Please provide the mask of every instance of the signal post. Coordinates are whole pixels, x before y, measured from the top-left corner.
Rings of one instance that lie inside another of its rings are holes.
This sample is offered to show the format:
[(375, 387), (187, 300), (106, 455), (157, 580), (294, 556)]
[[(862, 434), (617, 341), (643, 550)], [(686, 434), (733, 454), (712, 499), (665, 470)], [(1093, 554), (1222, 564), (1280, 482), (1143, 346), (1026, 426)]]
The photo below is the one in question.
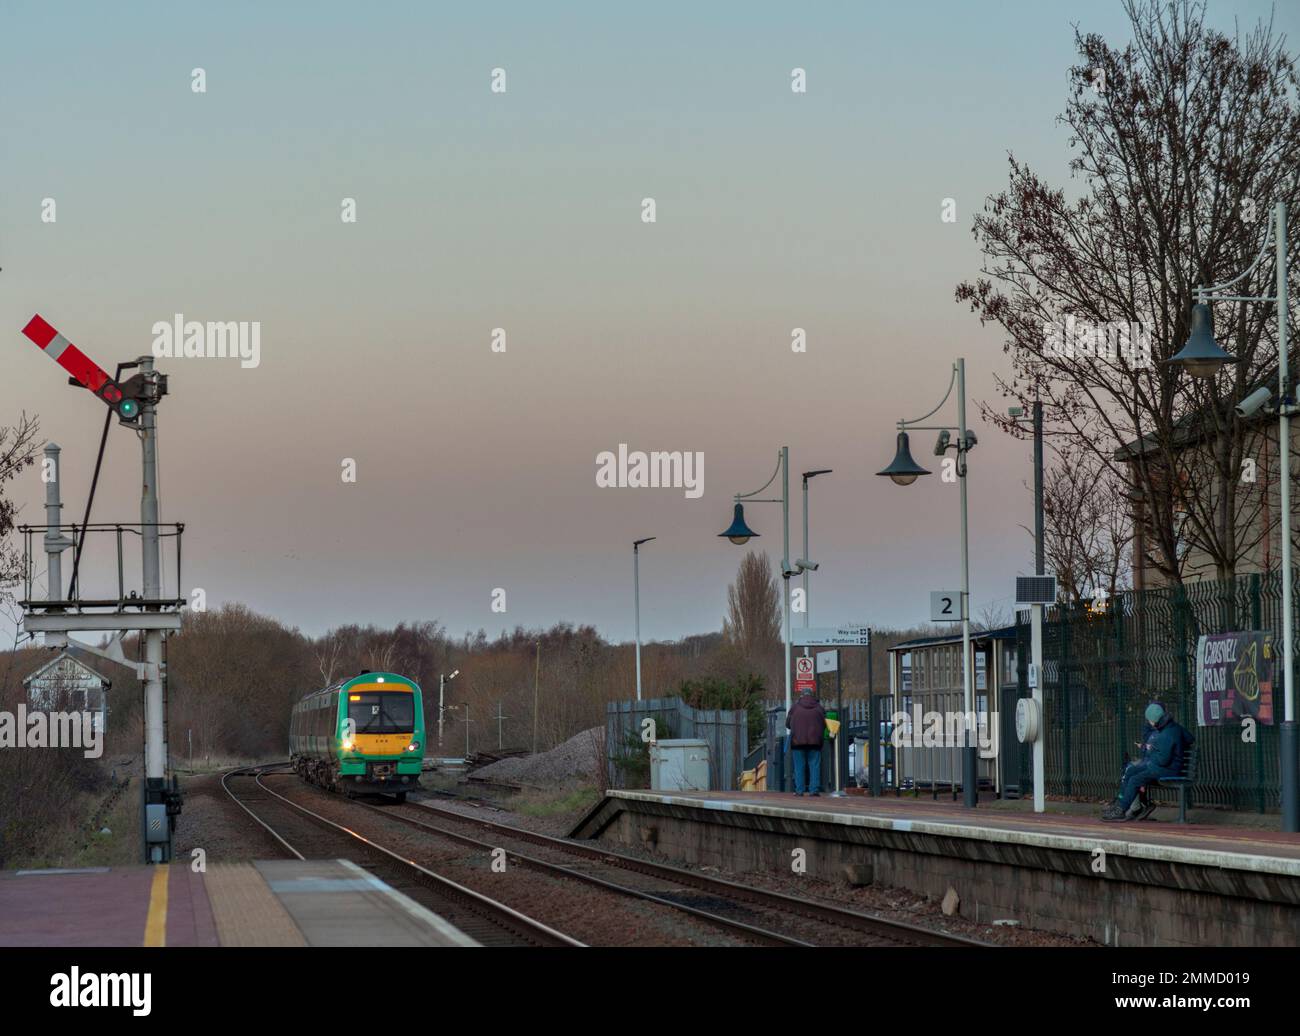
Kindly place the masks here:
[[(72, 646), (134, 670), (144, 689), (145, 737), (145, 768), (142, 796), (142, 846), (145, 863), (166, 863), (172, 859), (172, 832), (181, 808), (181, 795), (174, 775), (168, 782), (163, 650), (163, 635), (180, 629), (180, 537), (184, 525), (176, 524), (168, 534), (160, 524), (157, 473), (157, 404), (167, 392), (167, 377), (154, 370), (152, 356), (141, 356), (133, 363), (121, 364), (113, 378), (37, 314), (22, 332), (69, 375), (70, 383), (88, 389), (109, 407), (108, 421), (116, 416), (119, 423), (137, 432), (142, 448), (141, 546), (142, 562), (141, 593), (127, 592), (122, 580), (122, 524), (111, 526), (117, 534), (119, 586), (116, 598), (87, 599), (77, 584), (80, 556), (88, 534), (101, 528), (61, 524), (60, 474), (57, 446), (45, 452), (55, 460), (54, 476), (47, 484), (43, 543), (47, 558), (47, 598), (35, 601), (31, 589), (31, 558), (27, 557), (28, 590), (23, 601), (25, 633), (43, 633), (45, 646), (54, 649)], [(161, 537), (175, 536), (177, 547), (177, 598), (164, 598), (161, 574)], [(69, 638), (74, 631), (108, 631), (115, 634), (106, 651)], [(139, 633), (144, 643), (144, 661), (126, 659), (121, 640), (131, 630)], [(75, 545), (77, 549), (72, 582), (63, 596), (60, 553)], [(119, 381), (122, 369), (137, 369), (137, 373), (125, 381)], [(28, 545), (35, 529), (25, 527)]]

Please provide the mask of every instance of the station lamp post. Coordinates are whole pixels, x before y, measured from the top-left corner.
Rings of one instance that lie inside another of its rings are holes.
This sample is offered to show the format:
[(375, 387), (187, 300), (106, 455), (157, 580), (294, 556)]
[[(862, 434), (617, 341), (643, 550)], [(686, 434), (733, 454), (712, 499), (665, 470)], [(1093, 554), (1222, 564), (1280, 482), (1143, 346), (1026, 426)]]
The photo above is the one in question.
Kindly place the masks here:
[[(751, 529), (745, 521), (742, 500), (779, 503), (783, 506), (783, 548), (782, 565), (783, 585), (784, 687), (786, 711), (791, 708), (791, 644), (789, 578), (794, 573), (790, 566), (789, 553), (789, 501), (788, 470), (789, 452), (788, 447), (782, 446), (779, 453), (777, 467), (772, 477), (760, 488), (749, 493), (735, 495), (733, 523), (719, 536), (728, 538), (733, 544), (744, 545), (759, 534)], [(780, 474), (782, 481), (782, 494), (780, 498), (758, 498), (758, 494), (766, 490)]]
[(639, 612), (639, 545), (652, 541), (658, 537), (648, 537), (634, 541), (634, 599), (636, 642), (636, 700), (640, 701), (642, 697), (641, 644)]
[[(977, 443), (976, 437), (966, 426), (965, 359), (958, 359), (953, 365), (948, 390), (937, 406), (920, 418), (898, 421), (896, 456), (889, 466), (876, 474), (888, 477), (897, 485), (911, 485), (919, 476), (931, 474), (912, 458), (907, 428), (939, 431), (939, 438), (934, 451), (937, 456), (943, 456), (949, 448), (956, 450), (956, 472), (960, 484), (961, 560), (962, 573), (961, 610), (963, 653), (964, 708), (968, 722), (963, 723), (965, 738), (962, 755), (962, 778), (964, 805), (971, 809), (978, 804), (977, 750), (972, 722), (975, 718), (974, 694), (970, 640), (970, 616), (967, 481), (966, 455)], [(954, 428), (950, 426), (929, 426), (922, 424), (941, 409), (952, 394), (955, 385), (958, 393), (958, 425)], [(957, 443), (950, 443), (952, 431), (957, 431)]]
[[(1185, 368), (1194, 378), (1212, 379), (1225, 364), (1238, 362), (1214, 340), (1210, 301), (1274, 303), (1278, 316), (1278, 382), (1276, 396), (1266, 386), (1255, 390), (1235, 407), (1238, 417), (1247, 417), (1271, 407), (1278, 417), (1281, 522), (1282, 614), (1284, 717), (1279, 732), (1281, 799), (1283, 831), (1293, 833), (1300, 832), (1300, 746), (1294, 709), (1293, 598), (1290, 446), (1290, 418), (1297, 412), (1289, 375), (1288, 338), (1287, 203), (1275, 202), (1269, 227), (1254, 263), (1236, 277), (1217, 285), (1196, 287), (1189, 339), (1181, 351), (1164, 362)], [(1226, 293), (1253, 272), (1264, 258), (1270, 239), (1275, 245), (1276, 287), (1274, 295), (1249, 296)]]
[(444, 719), (446, 708), (444, 704), (445, 685), (455, 679), (459, 673), (458, 668), (449, 675), (440, 674), (439, 679), (438, 724), (438, 745), (440, 752), (443, 747)]

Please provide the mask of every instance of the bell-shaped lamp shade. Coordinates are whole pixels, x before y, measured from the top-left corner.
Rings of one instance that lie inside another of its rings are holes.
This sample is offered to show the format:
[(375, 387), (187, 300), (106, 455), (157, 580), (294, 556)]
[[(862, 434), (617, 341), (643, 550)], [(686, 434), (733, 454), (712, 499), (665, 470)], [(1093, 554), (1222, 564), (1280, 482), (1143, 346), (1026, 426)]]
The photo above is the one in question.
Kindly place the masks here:
[(749, 539), (760, 535), (752, 530), (745, 521), (742, 504), (735, 503), (733, 521), (728, 529), (719, 535), (728, 538), (733, 544), (744, 545)]
[(1196, 303), (1192, 311), (1190, 336), (1183, 349), (1165, 362), (1182, 366), (1193, 376), (1199, 378), (1209, 378), (1217, 374), (1224, 364), (1238, 362), (1237, 358), (1226, 353), (1214, 339), (1211, 309), (1207, 303)]
[(887, 468), (877, 473), (880, 476), (889, 476), (897, 485), (911, 485), (918, 476), (930, 474), (928, 470), (921, 467), (913, 458), (911, 454), (908, 434), (904, 431), (899, 431), (897, 438), (897, 449), (895, 458)]

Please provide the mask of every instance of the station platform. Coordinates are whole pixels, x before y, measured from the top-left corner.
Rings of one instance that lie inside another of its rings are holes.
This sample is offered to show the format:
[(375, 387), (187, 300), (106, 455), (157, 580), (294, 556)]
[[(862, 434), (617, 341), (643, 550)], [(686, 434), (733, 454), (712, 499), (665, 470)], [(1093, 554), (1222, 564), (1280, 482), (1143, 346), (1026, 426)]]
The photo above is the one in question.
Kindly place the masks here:
[(1103, 823), (1098, 817), (1010, 811), (907, 798), (851, 796), (810, 798), (775, 792), (670, 792), (611, 790), (574, 828), (571, 835), (650, 850), (685, 863), (718, 867), (734, 872), (791, 872), (792, 850), (803, 849), (807, 875), (830, 881), (880, 884), (908, 888), (938, 899), (951, 888), (958, 892), (961, 915), (981, 924), (1012, 919), (1025, 926), (1083, 936), (1107, 945), (1247, 945), (1292, 946), (1300, 944), (1300, 836), (1252, 828), (1160, 822)]
[(278, 860), (211, 864), (203, 874), (192, 871), (188, 862), (159, 867), (144, 866), (0, 872), (0, 946), (118, 947), (127, 946), (475, 946), (479, 943), (419, 904), (348, 860)]

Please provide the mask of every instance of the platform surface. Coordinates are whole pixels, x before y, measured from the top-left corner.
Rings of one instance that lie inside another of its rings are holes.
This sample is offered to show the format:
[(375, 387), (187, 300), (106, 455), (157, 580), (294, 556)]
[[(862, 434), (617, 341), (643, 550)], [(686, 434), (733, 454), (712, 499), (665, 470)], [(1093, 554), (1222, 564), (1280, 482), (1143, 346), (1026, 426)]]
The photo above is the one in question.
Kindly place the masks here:
[(438, 916), (348, 860), (274, 861), (211, 864), (205, 873), (195, 873), (186, 862), (158, 868), (145, 866), (0, 872), (0, 946), (472, 946), (478, 943)]
[(700, 811), (701, 820), (711, 811), (735, 811), (806, 822), (853, 825), (1053, 848), (1090, 850), (1098, 846), (1134, 857), (1256, 871), (1300, 877), (1300, 835), (1272, 830), (1198, 824), (1179, 825), (1168, 821), (1107, 823), (1096, 817), (1009, 812), (981, 806), (970, 810), (959, 805), (909, 798), (850, 796), (842, 798), (797, 796), (778, 792), (669, 791), (609, 790), (610, 799), (663, 803)]

